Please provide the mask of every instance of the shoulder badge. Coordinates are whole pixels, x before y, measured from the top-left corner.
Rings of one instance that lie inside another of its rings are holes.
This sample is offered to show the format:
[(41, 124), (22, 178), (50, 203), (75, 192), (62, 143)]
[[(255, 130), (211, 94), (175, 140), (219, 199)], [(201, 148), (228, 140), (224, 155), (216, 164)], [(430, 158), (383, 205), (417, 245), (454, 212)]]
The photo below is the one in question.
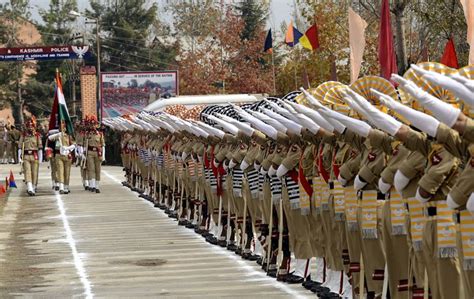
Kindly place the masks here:
[(375, 153), (371, 152), (368, 154), (368, 160), (371, 162), (375, 160), (377, 156)]
[(433, 154), (431, 160), (431, 161), (433, 165), (437, 165), (442, 162), (442, 157), (436, 153), (437, 154)]

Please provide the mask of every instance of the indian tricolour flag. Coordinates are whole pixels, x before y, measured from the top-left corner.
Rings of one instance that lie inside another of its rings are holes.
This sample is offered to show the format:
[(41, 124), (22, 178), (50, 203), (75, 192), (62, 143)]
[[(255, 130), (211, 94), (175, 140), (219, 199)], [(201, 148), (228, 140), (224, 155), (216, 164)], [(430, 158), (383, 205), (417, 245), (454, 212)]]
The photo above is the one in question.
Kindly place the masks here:
[(69, 135), (73, 135), (74, 134), (73, 130), (73, 126), (67, 107), (62, 87), (61, 78), (57, 71), (55, 80), (56, 82), (54, 99), (52, 108), (51, 113), (49, 125), (49, 130), (58, 129), (60, 125), (61, 121), (64, 121), (66, 126), (66, 130)]

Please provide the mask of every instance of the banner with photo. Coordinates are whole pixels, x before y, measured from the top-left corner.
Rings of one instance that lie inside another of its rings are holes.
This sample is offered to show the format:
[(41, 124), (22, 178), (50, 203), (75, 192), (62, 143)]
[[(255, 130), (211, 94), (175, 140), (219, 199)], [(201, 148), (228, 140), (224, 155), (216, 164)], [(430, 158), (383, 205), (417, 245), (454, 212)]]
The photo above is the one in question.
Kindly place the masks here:
[(178, 85), (178, 71), (158, 71), (156, 72), (107, 72), (101, 73), (101, 84), (102, 114), (103, 118), (115, 117), (126, 114), (134, 114), (144, 110), (142, 109), (155, 101), (176, 96), (179, 94)]

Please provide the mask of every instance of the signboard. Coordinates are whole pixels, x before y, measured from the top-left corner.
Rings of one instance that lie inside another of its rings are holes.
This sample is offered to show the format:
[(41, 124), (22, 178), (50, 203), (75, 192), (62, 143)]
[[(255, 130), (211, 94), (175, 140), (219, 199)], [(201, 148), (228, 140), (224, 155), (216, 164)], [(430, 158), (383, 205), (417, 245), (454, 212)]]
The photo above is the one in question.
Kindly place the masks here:
[(50, 60), (73, 59), (88, 59), (91, 55), (89, 46), (78, 46), (64, 45), (62, 46), (32, 47), (12, 48), (0, 48), (0, 61), (18, 61), (41, 60)]
[(133, 114), (141, 111), (152, 102), (167, 98), (173, 97), (179, 94), (178, 87), (178, 71), (158, 71), (156, 72), (107, 72), (101, 73), (100, 84), (101, 88), (102, 110), (102, 118), (121, 116), (125, 114)]

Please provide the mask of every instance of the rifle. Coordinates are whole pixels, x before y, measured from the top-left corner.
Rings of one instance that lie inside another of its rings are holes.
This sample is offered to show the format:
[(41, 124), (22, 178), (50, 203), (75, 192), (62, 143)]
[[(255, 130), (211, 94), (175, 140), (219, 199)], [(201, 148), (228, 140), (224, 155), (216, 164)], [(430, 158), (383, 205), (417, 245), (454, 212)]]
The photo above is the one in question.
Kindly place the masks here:
[(24, 144), (24, 140), (22, 143), (21, 158), (20, 169), (20, 173), (18, 174), (22, 175), (23, 173), (23, 168), (24, 158), (23, 160), (24, 156), (24, 149), (25, 145)]
[(87, 137), (85, 141), (84, 156), (81, 161), (81, 169), (84, 169), (85, 170), (87, 166), (86, 159), (87, 161), (88, 149), (88, 139)]

